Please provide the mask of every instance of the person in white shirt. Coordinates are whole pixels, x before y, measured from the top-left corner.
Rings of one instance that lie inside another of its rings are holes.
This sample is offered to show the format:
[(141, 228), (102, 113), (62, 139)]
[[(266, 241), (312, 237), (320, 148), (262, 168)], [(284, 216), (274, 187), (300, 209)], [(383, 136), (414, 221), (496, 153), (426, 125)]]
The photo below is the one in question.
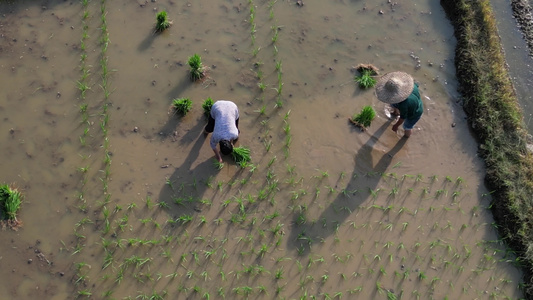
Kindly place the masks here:
[[(222, 163), (223, 162), (221, 154), (227, 155), (232, 153), (233, 149), (233, 143), (238, 139), (240, 131), (238, 128), (239, 118), (239, 111), (237, 105), (231, 101), (223, 100), (218, 100), (212, 105), (208, 123), (206, 126), (204, 134), (212, 133), (210, 145), (214, 152), (217, 160)], [(219, 151), (216, 144), (220, 144), (220, 149)]]

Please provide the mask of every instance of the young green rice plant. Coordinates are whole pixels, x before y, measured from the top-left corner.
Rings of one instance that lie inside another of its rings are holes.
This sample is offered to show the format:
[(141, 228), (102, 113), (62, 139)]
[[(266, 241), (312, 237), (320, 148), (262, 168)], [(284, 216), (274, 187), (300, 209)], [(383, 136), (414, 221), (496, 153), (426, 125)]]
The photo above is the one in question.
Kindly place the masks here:
[(376, 115), (376, 113), (374, 109), (370, 106), (364, 106), (360, 113), (358, 114), (354, 114), (350, 120), (353, 124), (360, 127), (364, 129), (370, 126)]
[(80, 91), (81, 95), (81, 98), (84, 99), (85, 97), (85, 92), (88, 90), (90, 90), (90, 87), (84, 82), (77, 81), (77, 86)]
[(214, 164), (214, 165), (217, 170), (221, 170), (224, 166), (224, 163), (222, 162), (220, 162), (216, 159), (213, 160)]
[(244, 163), (246, 167), (246, 165), (251, 159), (250, 153), (250, 149), (246, 147), (242, 146), (238, 147), (234, 147), (233, 149), (232, 156), (235, 162), (242, 165)]
[(192, 106), (192, 101), (188, 98), (180, 98), (178, 99), (174, 99), (172, 104), (174, 108), (176, 111), (177, 112), (184, 116), (191, 110)]
[(15, 188), (11, 187), (6, 184), (0, 186), (0, 211), (2, 218), (8, 220), (8, 225), (14, 229), (21, 224), (17, 219), (17, 213), (21, 205), (22, 201), (22, 196), (20, 192)]
[(212, 98), (210, 97), (209, 97), (203, 102), (202, 106), (204, 113), (205, 116), (208, 117), (210, 116), (211, 107), (213, 106), (214, 102)]
[(168, 18), (167, 12), (164, 10), (156, 14), (156, 23), (155, 28), (157, 32), (162, 32), (166, 29), (170, 27), (172, 23)]
[(255, 112), (259, 113), (261, 115), (265, 115), (266, 109), (266, 105), (263, 105), (262, 107), (254, 111)]
[(362, 89), (367, 89), (372, 87), (376, 84), (377, 80), (373, 77), (373, 72), (372, 70), (364, 69), (360, 74), (355, 76), (355, 82), (357, 82)]
[(188, 58), (188, 64), (190, 68), (190, 72), (191, 80), (195, 81), (204, 77), (205, 76), (204, 69), (203, 65), (201, 61), (201, 57), (197, 54), (195, 54)]
[(355, 76), (354, 80), (358, 83), (361, 88), (366, 89), (373, 87), (376, 84), (377, 80), (373, 77), (377, 75), (378, 75), (378, 68), (374, 66), (371, 64), (359, 64), (355, 69), (357, 70), (359, 74)]

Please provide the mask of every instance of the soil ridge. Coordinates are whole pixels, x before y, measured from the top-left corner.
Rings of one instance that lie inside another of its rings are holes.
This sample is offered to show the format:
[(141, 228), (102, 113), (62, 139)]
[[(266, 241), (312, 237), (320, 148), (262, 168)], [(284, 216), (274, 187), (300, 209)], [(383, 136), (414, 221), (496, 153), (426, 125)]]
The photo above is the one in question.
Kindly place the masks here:
[[(459, 83), (459, 91), (463, 98), (463, 108), (468, 117), (468, 121), (479, 142), (479, 154), (485, 161), (487, 173), (485, 177), (486, 185), (492, 192), (492, 201), (491, 208), (501, 240), (507, 244), (518, 257), (515, 261), (522, 267), (524, 284), (523, 288), (524, 296), (528, 299), (533, 299), (533, 202), (531, 198), (533, 191), (533, 155), (527, 148), (528, 135), (516, 94), (508, 72), (492, 9), (488, 0), (441, 0), (440, 2), (452, 24), (457, 42), (455, 57), (456, 76)], [(529, 15), (524, 8), (522, 15), (525, 19)], [(520, 4), (516, 8), (525, 7)]]

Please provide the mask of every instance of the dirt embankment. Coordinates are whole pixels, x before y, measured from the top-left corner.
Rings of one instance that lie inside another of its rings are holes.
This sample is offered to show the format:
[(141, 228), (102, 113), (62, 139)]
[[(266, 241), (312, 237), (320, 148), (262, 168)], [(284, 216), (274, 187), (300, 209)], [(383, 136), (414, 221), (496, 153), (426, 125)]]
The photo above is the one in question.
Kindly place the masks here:
[(532, 10), (531, 6), (527, 0), (512, 0), (511, 3), (513, 14), (520, 28), (527, 43), (529, 50), (529, 55), (533, 58), (533, 21)]
[[(454, 27), (457, 44), (455, 59), (456, 73), (459, 84), (459, 90), (463, 98), (464, 108), (470, 124), (480, 143), (479, 152), (485, 161), (487, 172), (485, 179), (488, 187), (492, 190), (493, 202), (491, 206), (501, 239), (515, 252), (524, 274), (524, 294), (527, 299), (533, 299), (533, 202), (530, 197), (533, 192), (533, 154), (527, 151), (527, 133), (520, 108), (507, 70), (496, 27), (496, 23), (488, 0), (441, 0), (441, 4)], [(531, 23), (531, 17), (524, 1), (513, 1), (513, 9), (520, 15), (519, 22)], [(521, 25), (528, 42), (532, 42), (532, 31), (529, 25)], [(533, 48), (530, 43), (530, 53)]]

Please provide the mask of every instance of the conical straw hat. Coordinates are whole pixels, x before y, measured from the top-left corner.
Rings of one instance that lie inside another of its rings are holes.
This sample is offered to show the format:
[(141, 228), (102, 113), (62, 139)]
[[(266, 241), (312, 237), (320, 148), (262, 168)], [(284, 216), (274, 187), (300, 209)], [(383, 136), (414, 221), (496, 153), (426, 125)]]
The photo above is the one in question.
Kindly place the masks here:
[(390, 104), (398, 103), (403, 101), (412, 93), (414, 86), (414, 79), (408, 74), (404, 72), (394, 71), (383, 75), (378, 81), (376, 85), (376, 94), (379, 101)]

